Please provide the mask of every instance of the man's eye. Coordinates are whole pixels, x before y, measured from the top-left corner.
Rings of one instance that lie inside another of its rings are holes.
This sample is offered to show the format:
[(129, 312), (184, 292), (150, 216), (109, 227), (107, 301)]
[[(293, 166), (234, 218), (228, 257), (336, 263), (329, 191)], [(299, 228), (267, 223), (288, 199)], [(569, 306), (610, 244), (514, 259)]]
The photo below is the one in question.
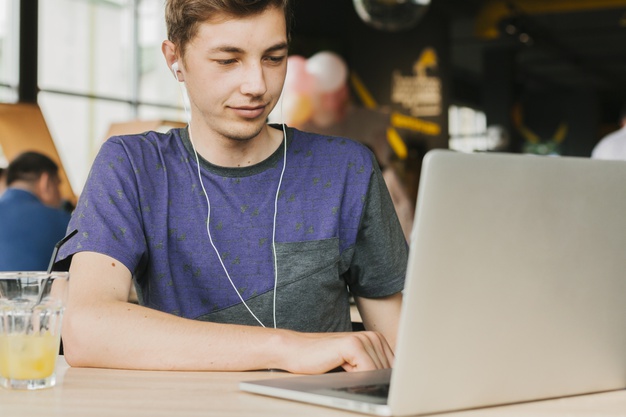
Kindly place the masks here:
[(273, 63), (280, 63), (284, 61), (285, 57), (286, 56), (270, 56), (266, 59)]
[(233, 64), (237, 61), (234, 59), (227, 59), (223, 60), (216, 60), (217, 63), (221, 65), (228, 65)]

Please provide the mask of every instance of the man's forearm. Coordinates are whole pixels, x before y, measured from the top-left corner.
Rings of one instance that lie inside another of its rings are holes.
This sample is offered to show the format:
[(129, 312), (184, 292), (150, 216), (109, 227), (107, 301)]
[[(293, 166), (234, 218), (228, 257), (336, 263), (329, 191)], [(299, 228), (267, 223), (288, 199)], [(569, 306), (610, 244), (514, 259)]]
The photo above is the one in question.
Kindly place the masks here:
[(64, 326), (63, 336), (66, 359), (70, 365), (77, 366), (134, 369), (197, 370), (219, 370), (232, 371), (280, 367), (280, 347), (285, 345), (288, 338), (285, 331), (247, 326), (227, 325), (185, 319), (134, 304), (115, 301), (69, 309)]

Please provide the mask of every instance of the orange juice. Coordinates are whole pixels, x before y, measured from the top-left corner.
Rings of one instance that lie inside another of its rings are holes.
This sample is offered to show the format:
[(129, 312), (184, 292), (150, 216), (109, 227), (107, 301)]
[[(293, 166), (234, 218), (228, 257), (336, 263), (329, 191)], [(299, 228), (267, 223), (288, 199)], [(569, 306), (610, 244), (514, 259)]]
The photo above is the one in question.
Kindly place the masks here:
[(0, 334), (0, 376), (9, 379), (26, 380), (47, 378), (53, 374), (57, 355), (59, 350), (60, 336), (51, 334), (47, 332), (43, 334)]

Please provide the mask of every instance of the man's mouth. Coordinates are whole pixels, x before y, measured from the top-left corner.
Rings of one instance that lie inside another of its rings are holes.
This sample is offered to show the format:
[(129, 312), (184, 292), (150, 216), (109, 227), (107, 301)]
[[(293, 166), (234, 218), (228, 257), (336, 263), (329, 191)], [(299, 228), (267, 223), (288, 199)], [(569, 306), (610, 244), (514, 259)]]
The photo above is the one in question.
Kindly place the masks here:
[(255, 105), (253, 106), (232, 106), (230, 107), (233, 112), (240, 117), (249, 119), (253, 119), (258, 117), (262, 115), (266, 109), (266, 105)]

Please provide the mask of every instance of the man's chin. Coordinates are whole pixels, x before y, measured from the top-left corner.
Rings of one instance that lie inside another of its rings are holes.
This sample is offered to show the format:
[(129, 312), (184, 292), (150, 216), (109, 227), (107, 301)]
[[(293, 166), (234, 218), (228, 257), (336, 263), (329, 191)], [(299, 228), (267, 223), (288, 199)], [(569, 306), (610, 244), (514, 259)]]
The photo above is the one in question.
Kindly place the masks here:
[(258, 136), (263, 130), (266, 126), (265, 118), (261, 119), (262, 120), (249, 121), (242, 123), (234, 123), (233, 129), (232, 129), (224, 135), (230, 139), (243, 142), (252, 140)]

